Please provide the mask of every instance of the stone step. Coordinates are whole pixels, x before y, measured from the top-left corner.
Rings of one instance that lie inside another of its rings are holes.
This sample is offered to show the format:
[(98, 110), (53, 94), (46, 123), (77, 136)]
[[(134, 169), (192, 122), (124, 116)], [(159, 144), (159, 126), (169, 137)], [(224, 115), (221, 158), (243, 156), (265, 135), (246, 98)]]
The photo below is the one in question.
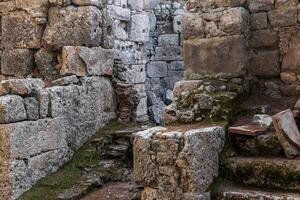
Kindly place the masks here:
[(275, 191), (264, 191), (260, 189), (249, 189), (241, 188), (233, 186), (224, 186), (226, 187), (221, 187), (217, 197), (215, 198), (218, 200), (300, 200), (300, 193), (296, 193), (286, 192), (286, 193)]
[(233, 135), (233, 140), (232, 140), (235, 147), (235, 149), (238, 155), (243, 156), (283, 156), (284, 154), (282, 147), (274, 131), (269, 131), (265, 134), (254, 136)]
[(262, 188), (274, 189), (287, 190), (291, 191), (300, 190), (300, 159), (295, 159), (277, 158), (239, 157), (228, 158), (227, 167), (227, 171), (230, 175), (232, 181), (246, 185), (250, 186), (254, 186)]

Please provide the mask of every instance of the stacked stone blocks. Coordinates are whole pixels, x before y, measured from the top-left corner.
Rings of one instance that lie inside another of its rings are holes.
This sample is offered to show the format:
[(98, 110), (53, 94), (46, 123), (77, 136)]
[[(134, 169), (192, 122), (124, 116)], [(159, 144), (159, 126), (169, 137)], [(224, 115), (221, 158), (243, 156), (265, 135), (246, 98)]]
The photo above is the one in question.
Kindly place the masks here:
[(183, 44), (184, 49), (183, 53), (185, 68), (185, 80), (177, 82), (174, 89), (174, 103), (167, 107), (165, 111), (165, 117), (166, 123), (184, 122), (186, 123), (197, 122), (205, 120), (222, 121), (230, 121), (237, 109), (238, 103), (243, 95), (247, 93), (249, 89), (248, 83), (249, 55), (248, 41), (249, 35), (250, 14), (245, 8), (241, 7), (229, 8), (231, 7), (212, 8), (208, 11), (202, 7), (199, 11), (197, 5), (204, 3), (202, 1), (192, 7), (192, 3), (188, 3), (189, 13), (184, 16), (182, 26), (184, 39)]
[(1, 0), (0, 5), (1, 31), (1, 41), (0, 50), (1, 54), (0, 95), (0, 129), (1, 133), (0, 150), (0, 199), (16, 199), (25, 191), (43, 177), (55, 171), (71, 158), (72, 154), (93, 134), (110, 120), (115, 118), (115, 97), (111, 79), (113, 72), (113, 36), (111, 31), (112, 25), (106, 13), (105, 1), (85, 1), (75, 0), (71, 1), (41, 0)]

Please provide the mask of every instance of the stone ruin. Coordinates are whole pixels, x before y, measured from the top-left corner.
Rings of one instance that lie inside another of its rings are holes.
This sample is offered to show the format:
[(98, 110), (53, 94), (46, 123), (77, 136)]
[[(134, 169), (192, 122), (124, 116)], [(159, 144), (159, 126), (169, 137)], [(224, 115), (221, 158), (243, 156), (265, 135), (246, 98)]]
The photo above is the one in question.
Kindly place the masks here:
[(92, 135), (109, 121), (117, 117), (125, 121), (133, 121), (141, 123), (148, 123), (150, 119), (156, 123), (162, 123), (163, 108), (172, 102), (172, 92), (175, 82), (182, 79), (184, 70), (181, 52), (182, 48), (181, 19), (186, 10), (183, 1), (128, 0), (0, 0), (0, 17), (1, 21), (0, 42), (1, 61), (0, 86), (1, 123), (0, 162), (0, 199), (15, 199), (46, 175), (55, 171), (71, 158), (74, 152)]
[[(0, 199), (15, 199), (34, 185), (37, 181), (60, 168), (86, 140), (113, 118), (128, 122), (148, 123), (150, 121), (158, 124), (197, 123), (209, 121), (230, 123), (240, 112), (242, 101), (252, 94), (257, 94), (283, 101), (300, 97), (300, 90), (298, 85), (300, 81), (298, 52), (300, 39), (299, 32), (299, 2), (294, 0), (104, 0), (0, 0), (0, 17), (1, 21), (0, 38), (1, 67), (0, 80)], [(137, 133), (134, 144), (134, 174), (136, 182), (144, 186), (142, 199), (159, 199), (161, 195), (166, 199), (210, 199), (210, 188), (218, 175), (219, 161), (218, 157), (224, 144), (225, 130), (224, 126), (202, 128), (198, 126), (187, 130), (152, 129)], [(237, 174), (239, 164), (234, 163), (230, 170)], [(233, 194), (227, 191), (221, 199), (230, 199)], [(252, 180), (242, 180), (244, 185), (256, 181)], [(140, 165), (146, 161), (148, 166)], [(192, 160), (195, 156), (200, 160)]]

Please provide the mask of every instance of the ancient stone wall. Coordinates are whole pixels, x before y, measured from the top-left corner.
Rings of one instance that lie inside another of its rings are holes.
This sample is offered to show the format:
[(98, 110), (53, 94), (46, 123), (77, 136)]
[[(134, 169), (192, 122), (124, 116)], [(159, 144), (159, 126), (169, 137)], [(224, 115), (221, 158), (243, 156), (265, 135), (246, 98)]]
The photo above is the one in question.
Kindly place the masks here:
[(72, 154), (93, 134), (110, 120), (115, 118), (115, 96), (111, 79), (113, 72), (113, 45), (114, 40), (111, 30), (112, 25), (106, 13), (104, 1), (58, 0), (0, 0), (1, 35), (0, 116), (0, 199), (7, 200), (16, 198), (43, 177), (55, 171), (71, 158)]
[(184, 2), (179, 0), (171, 1), (167, 1), (151, 0), (147, 1), (139, 0), (135, 1), (129, 0), (117, 1), (111, 0), (108, 6), (108, 14), (113, 18), (113, 27), (115, 34), (115, 56), (116, 60), (115, 65), (115, 80), (117, 83), (117, 88), (122, 88), (123, 93), (130, 93), (128, 90), (136, 89), (137, 93), (138, 103), (134, 118), (125, 114), (132, 110), (124, 108), (122, 118), (133, 118), (139, 122), (144, 122), (149, 120), (148, 114), (151, 120), (157, 123), (162, 123), (162, 114), (165, 104), (172, 102), (172, 92), (175, 82), (183, 79), (183, 72), (184, 68), (181, 54), (182, 48), (181, 37), (181, 19), (185, 12)]
[[(299, 65), (297, 53), (299, 49), (299, 5), (297, 0), (259, 0), (261, 1), (253, 0), (226, 1), (220, 0), (203, 1), (191, 0), (188, 3), (189, 11), (195, 13), (194, 16), (203, 15), (198, 20), (198, 33), (204, 36), (210, 35), (213, 37), (228, 35), (228, 31), (235, 29), (237, 31), (241, 30), (237, 26), (238, 16), (234, 17), (234, 11), (231, 15), (224, 16), (219, 20), (216, 14), (229, 9), (242, 9), (244, 17), (248, 18), (248, 22), (244, 22), (246, 27), (249, 31), (247, 38), (247, 46), (249, 49), (249, 64), (248, 71), (257, 78), (256, 84), (256, 88), (262, 91), (267, 95), (274, 97), (299, 95), (299, 89), (297, 85), (299, 81)], [(210, 13), (209, 17), (202, 13)], [(239, 67), (235, 69), (239, 72)]]

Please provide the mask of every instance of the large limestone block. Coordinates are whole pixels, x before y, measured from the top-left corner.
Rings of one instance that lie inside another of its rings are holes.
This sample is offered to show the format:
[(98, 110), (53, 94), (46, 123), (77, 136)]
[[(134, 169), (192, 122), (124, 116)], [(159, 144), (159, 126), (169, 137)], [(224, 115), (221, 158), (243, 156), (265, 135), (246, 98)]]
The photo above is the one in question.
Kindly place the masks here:
[(1, 18), (1, 23), (2, 37), (1, 46), (3, 49), (26, 48), (36, 49), (40, 48), (41, 44), (41, 40), (43, 32), (43, 27), (37, 24), (34, 18), (24, 12), (18, 11), (19, 12), (14, 12)]
[(0, 149), (1, 154), (0, 165), (1, 170), (0, 173), (0, 199), (17, 199), (21, 194), (27, 190), (40, 179), (46, 175), (54, 172), (68, 160), (69, 160), (72, 153), (67, 146), (66, 134), (69, 130), (64, 118), (57, 118), (55, 119), (50, 119), (40, 120), (33, 122), (29, 121), (0, 125), (0, 136), (1, 134)]
[(13, 95), (6, 95), (8, 96), (4, 96), (0, 97), (0, 123), (2, 124), (6, 123), (10, 123), (25, 120), (26, 118), (26, 112), (23, 99), (19, 96)]
[(165, 128), (158, 127), (136, 133), (133, 146), (134, 158), (134, 178), (137, 183), (145, 186), (141, 200), (152, 200), (158, 197), (168, 200), (179, 199), (202, 199), (209, 199), (209, 197), (204, 198), (214, 180), (218, 176), (219, 160), (219, 154), (223, 148), (225, 137), (225, 129), (221, 127), (213, 127), (184, 131), (177, 129), (179, 131), (169, 131)]
[(101, 48), (103, 47), (96, 47), (92, 48), (82, 47), (67, 46), (63, 48), (62, 55), (62, 67), (60, 71), (62, 75), (74, 74), (78, 76), (97, 75), (101, 76), (105, 75), (107, 76), (111, 76), (113, 72), (113, 65), (114, 59), (112, 50), (106, 49)]
[(49, 22), (44, 33), (43, 38), (43, 42), (46, 47), (52, 50), (60, 50), (64, 46), (86, 46), (91, 47), (96, 46), (100, 46), (102, 41), (102, 15), (101, 11), (97, 8), (93, 6), (89, 6), (77, 7), (69, 6), (63, 8), (55, 7), (51, 7), (49, 11)]
[(78, 149), (88, 138), (107, 122), (115, 117), (115, 97), (113, 87), (108, 78), (100, 77), (86, 77), (82, 79), (82, 86), (76, 85), (58, 86), (47, 88), (47, 92), (49, 93), (50, 107), (49, 113), (51, 117), (56, 117), (65, 116), (72, 125), (72, 134), (70, 134), (68, 138), (70, 146), (74, 149)]
[(239, 77), (243, 75), (246, 71), (248, 66), (248, 58), (245, 38), (242, 36), (229, 36), (227, 37), (220, 37), (205, 39), (192, 39), (184, 41), (184, 57), (186, 69), (186, 78), (191, 79), (197, 79), (202, 76), (209, 75), (216, 75), (227, 78)]

